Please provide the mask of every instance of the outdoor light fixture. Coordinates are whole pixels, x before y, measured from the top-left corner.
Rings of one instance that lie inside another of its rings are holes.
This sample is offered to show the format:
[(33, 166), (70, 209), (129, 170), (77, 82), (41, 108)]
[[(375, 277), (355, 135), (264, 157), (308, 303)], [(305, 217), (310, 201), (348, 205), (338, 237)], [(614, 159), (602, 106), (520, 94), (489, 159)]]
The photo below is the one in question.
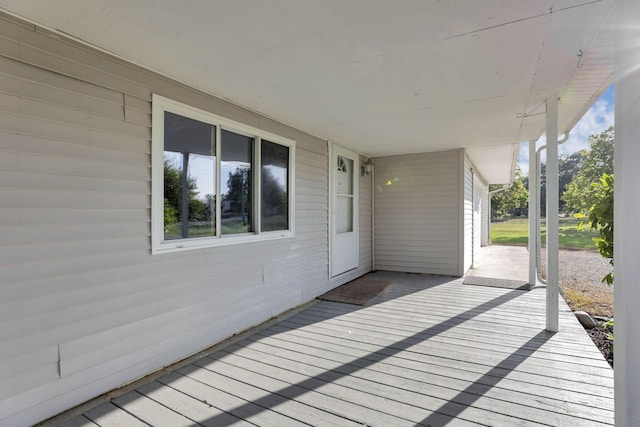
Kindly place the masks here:
[(368, 160), (363, 163), (360, 168), (360, 175), (362, 176), (367, 175), (367, 176), (371, 175), (372, 170), (373, 166), (373, 158), (368, 158)]

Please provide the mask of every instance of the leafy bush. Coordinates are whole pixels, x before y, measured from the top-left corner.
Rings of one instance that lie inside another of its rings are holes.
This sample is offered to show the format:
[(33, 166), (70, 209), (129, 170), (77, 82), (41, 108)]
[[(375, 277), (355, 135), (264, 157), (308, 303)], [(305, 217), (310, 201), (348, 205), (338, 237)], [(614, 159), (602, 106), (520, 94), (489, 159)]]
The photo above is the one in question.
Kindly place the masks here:
[[(604, 173), (599, 182), (591, 184), (595, 191), (596, 203), (592, 205), (587, 216), (583, 215), (575, 215), (581, 218), (587, 218), (591, 228), (598, 230), (600, 236), (593, 238), (600, 254), (609, 260), (612, 267), (614, 263), (613, 255), (614, 253), (614, 244), (613, 240), (614, 226), (614, 218), (613, 214), (614, 208), (614, 175), (609, 175)], [(602, 281), (612, 285), (614, 278), (614, 273), (612, 272), (604, 277)], [(583, 224), (581, 220), (579, 227)]]

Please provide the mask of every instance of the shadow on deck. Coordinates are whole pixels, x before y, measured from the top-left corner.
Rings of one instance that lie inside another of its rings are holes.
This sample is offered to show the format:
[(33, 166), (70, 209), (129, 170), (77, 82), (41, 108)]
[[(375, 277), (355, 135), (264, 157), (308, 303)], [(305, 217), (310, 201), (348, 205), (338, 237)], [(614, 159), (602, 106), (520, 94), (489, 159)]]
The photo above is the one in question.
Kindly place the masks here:
[(372, 275), (394, 283), (365, 307), (321, 301), (284, 320), (232, 344), (67, 421), (64, 426), (95, 425), (263, 425), (529, 425), (597, 426), (613, 424), (613, 372), (561, 299), (560, 332), (553, 334), (544, 331), (544, 290), (523, 291), (463, 285), (461, 279), (382, 272)]

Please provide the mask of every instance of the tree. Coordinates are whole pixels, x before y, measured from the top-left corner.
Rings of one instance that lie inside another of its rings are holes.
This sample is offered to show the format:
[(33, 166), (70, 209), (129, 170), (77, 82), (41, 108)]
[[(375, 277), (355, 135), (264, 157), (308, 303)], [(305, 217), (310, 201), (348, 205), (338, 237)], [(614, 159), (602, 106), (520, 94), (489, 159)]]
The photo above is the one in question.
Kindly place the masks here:
[[(515, 213), (528, 206), (528, 191), (525, 187), (519, 167), (516, 171), (516, 178), (510, 188), (492, 194), (491, 198), (492, 218), (495, 218)], [(490, 192), (505, 187), (500, 185), (490, 185)]]
[[(614, 242), (613, 238), (614, 226), (614, 175), (608, 175), (605, 173), (598, 182), (592, 184), (596, 201), (589, 210), (588, 218), (591, 228), (596, 229), (599, 233), (601, 237), (593, 238), (599, 252), (603, 257), (607, 258), (612, 266), (614, 265), (613, 254), (614, 256)], [(602, 281), (612, 285), (614, 277), (613, 271), (604, 277)], [(584, 215), (578, 215), (584, 218)]]
[(562, 199), (564, 202), (564, 211), (568, 213), (575, 212), (579, 212), (583, 213), (588, 212), (591, 207), (598, 202), (597, 191), (599, 189), (591, 184), (600, 182), (600, 178), (605, 174), (612, 175), (613, 171), (614, 131), (613, 126), (598, 134), (589, 136), (589, 150), (584, 155), (583, 161), (579, 170), (567, 185), (565, 190), (562, 195)]
[[(182, 186), (183, 172), (181, 168), (173, 164), (168, 160), (164, 160), (164, 224), (165, 232), (168, 232), (171, 227), (180, 222), (183, 208), (182, 197)], [(201, 200), (196, 196), (199, 194), (196, 180), (191, 176), (186, 177), (188, 205), (186, 207), (189, 221), (211, 221), (211, 204), (208, 200), (209, 195), (205, 196), (205, 201)]]
[[(586, 150), (581, 150), (569, 155), (562, 155), (559, 159), (559, 192), (561, 195), (565, 192), (568, 185), (582, 168), (587, 152)], [(565, 202), (561, 197), (559, 204), (560, 211), (564, 211)]]
[(231, 211), (242, 217), (243, 225), (250, 223), (251, 209), (251, 196), (250, 192), (251, 188), (251, 176), (250, 169), (245, 167), (240, 167), (228, 174), (227, 186), (228, 190), (226, 194), (223, 195), (223, 201), (227, 201), (230, 202)]

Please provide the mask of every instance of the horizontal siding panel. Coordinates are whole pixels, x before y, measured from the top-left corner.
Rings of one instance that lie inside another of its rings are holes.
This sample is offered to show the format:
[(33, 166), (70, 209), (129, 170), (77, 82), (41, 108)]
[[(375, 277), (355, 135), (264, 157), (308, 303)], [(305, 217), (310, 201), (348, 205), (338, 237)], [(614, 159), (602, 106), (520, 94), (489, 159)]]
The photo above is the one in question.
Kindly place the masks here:
[(107, 131), (119, 134), (123, 134), (141, 138), (150, 138), (150, 129), (146, 127), (136, 125), (112, 118), (97, 115), (77, 110), (62, 107), (33, 100), (0, 93), (0, 112), (5, 112), (30, 117), (37, 117), (43, 120), (65, 123), (83, 127)]
[[(192, 270), (194, 279), (199, 279), (212, 275), (196, 268), (205, 262), (201, 256), (184, 259), (166, 259), (158, 263), (156, 257), (150, 257), (150, 262), (140, 265), (125, 265), (117, 266), (103, 265), (101, 269), (85, 272), (75, 272), (71, 274), (27, 281), (3, 284), (2, 291), (8, 301), (31, 298), (35, 295), (41, 296), (82, 292), (91, 289), (97, 294), (99, 289), (109, 289), (113, 286), (114, 292), (132, 292), (136, 289), (143, 291), (157, 290), (166, 280), (169, 285), (176, 283), (170, 281), (180, 279), (184, 274), (179, 267)], [(0, 346), (0, 360), (3, 350), (10, 350)]]
[[(386, 227), (382, 230), (376, 229), (376, 240), (392, 240), (396, 239), (401, 240), (407, 239), (411, 240), (412, 236), (416, 242), (421, 242), (432, 237), (447, 237), (459, 234), (459, 228), (440, 218), (435, 220), (428, 217), (421, 220), (425, 223), (412, 226), (409, 224), (395, 224), (392, 226)], [(398, 217), (397, 220), (403, 220), (408, 221), (402, 217)]]
[(59, 90), (63, 90), (69, 93), (74, 93), (106, 102), (123, 105), (123, 96), (121, 92), (112, 90), (63, 75), (59, 73), (52, 73), (44, 69), (5, 57), (0, 56), (0, 75), (12, 79), (17, 77), (25, 81), (35, 82), (39, 85), (42, 85)]
[[(87, 337), (83, 342), (75, 342), (61, 345), (61, 363), (64, 374), (70, 374), (87, 368), (98, 359), (110, 360), (118, 354), (126, 355), (131, 353), (131, 349), (137, 350), (145, 348), (156, 343), (161, 339), (171, 341), (181, 336), (189, 339), (211, 334), (210, 326), (212, 322), (218, 323), (212, 313), (216, 312), (204, 304), (199, 304), (192, 306), (186, 307), (174, 313), (164, 313), (153, 319), (149, 318), (144, 321), (147, 325), (139, 324), (131, 324), (104, 332), (113, 338), (109, 339), (99, 335)], [(261, 299), (251, 305), (239, 304), (240, 301), (256, 294), (257, 289), (248, 289), (233, 296), (237, 301), (227, 299), (236, 307), (245, 306), (244, 310), (239, 310), (232, 316), (242, 318), (253, 318), (252, 324), (261, 321), (256, 317), (256, 306), (265, 305), (273, 305), (269, 300)], [(145, 330), (145, 334), (135, 334), (142, 339), (136, 343), (135, 337), (128, 341), (117, 338), (125, 336), (133, 336), (125, 330), (134, 327), (139, 330)], [(270, 293), (276, 301), (282, 301), (286, 296), (286, 287), (280, 291), (276, 288), (270, 288)], [(171, 325), (160, 333), (154, 325), (164, 317), (171, 317), (171, 321), (162, 321), (161, 323)], [(299, 303), (299, 296), (294, 296), (291, 301), (286, 301), (284, 308)], [(113, 342), (107, 347), (99, 347), (104, 342)], [(186, 332), (186, 321), (190, 324), (189, 332)], [(98, 346), (86, 353), (86, 348), (94, 348), (94, 344)], [(73, 352), (74, 348), (83, 352), (77, 354)], [(185, 315), (188, 310), (189, 315)]]
[(148, 237), (150, 232), (149, 224), (140, 222), (127, 223), (124, 222), (120, 223), (114, 223), (71, 225), (66, 224), (53, 226), (44, 224), (40, 225), (26, 225), (0, 226), (0, 232), (2, 233), (4, 246), (27, 246), (37, 244), (57, 243), (64, 242), (78, 242), (104, 240), (123, 238), (127, 239), (132, 236)]
[(132, 165), (125, 165), (117, 163), (95, 162), (88, 160), (79, 161), (78, 159), (48, 156), (48, 157), (37, 154), (9, 152), (4, 151), (0, 157), (0, 169), (5, 170), (51, 174), (72, 175), (80, 177), (88, 177), (109, 178), (121, 180), (136, 180), (149, 181), (150, 177), (150, 169)]
[(137, 153), (76, 143), (26, 135), (21, 135), (13, 133), (8, 133), (0, 131), (0, 150), (9, 152), (26, 153), (43, 156), (54, 156), (94, 161), (122, 163), (132, 165), (141, 166), (150, 166), (150, 160), (149, 153)]
[(305, 180), (328, 182), (327, 174), (328, 172), (327, 168), (318, 167), (314, 167), (301, 165), (301, 170), (296, 169), (296, 179), (299, 173), (300, 179)]
[[(421, 247), (424, 250), (435, 250), (436, 252), (440, 252), (444, 250), (444, 248), (437, 248), (437, 245), (433, 245), (426, 249), (422, 240), (439, 240), (447, 240), (451, 238), (451, 233), (445, 233), (438, 235), (423, 239), (416, 238), (412, 239), (408, 236), (403, 239), (402, 236), (395, 238), (391, 235), (385, 238), (376, 239), (376, 244), (379, 243), (383, 246), (379, 247), (383, 249), (385, 245), (391, 247), (390, 251), (397, 249), (393, 246), (392, 246), (394, 242), (398, 242), (398, 246), (404, 248), (414, 248), (418, 251)], [(448, 248), (452, 251), (454, 249)]]
[(457, 151), (417, 154), (376, 158), (376, 181), (375, 186), (378, 190), (375, 196), (375, 264), (377, 269), (440, 274), (453, 274), (457, 273), (459, 227), (458, 218), (459, 166), (459, 155)]
[(73, 209), (64, 207), (43, 209), (38, 207), (0, 208), (0, 222), (3, 226), (22, 225), (53, 225), (70, 224), (74, 225), (83, 224), (91, 224), (98, 226), (104, 223), (117, 223), (150, 222), (150, 212), (147, 208), (129, 209), (94, 209), (88, 206), (84, 206), (77, 209)]
[(323, 231), (296, 231), (295, 241), (298, 242), (312, 241), (310, 240), (317, 241), (318, 239), (322, 239), (328, 242), (328, 224)]
[[(135, 285), (132, 283), (124, 287), (123, 291), (129, 290), (127, 293), (126, 300), (120, 303), (112, 305), (120, 308), (124, 305), (132, 305), (131, 314), (135, 315), (137, 309), (139, 311), (144, 309), (144, 305), (148, 303), (149, 297), (143, 292), (141, 292), (139, 301), (131, 292), (137, 289)], [(228, 283), (229, 281), (224, 279), (225, 272), (217, 271), (210, 273), (214, 274), (210, 280), (203, 280), (199, 277), (189, 277), (190, 280), (194, 278), (194, 284), (207, 288), (206, 283), (219, 283), (220, 279)], [(191, 301), (198, 301), (207, 295), (195, 289), (193, 292), (186, 292), (186, 289), (189, 289), (189, 282), (185, 282), (179, 285), (182, 294), (192, 294)], [(102, 301), (99, 305), (107, 301), (114, 296), (104, 295), (89, 290), (87, 294), (87, 299), (90, 303), (95, 300)], [(166, 281), (164, 278), (153, 287), (154, 290), (153, 299), (161, 299), (162, 294), (171, 295), (176, 293), (172, 292), (167, 293), (167, 290), (161, 287), (161, 282)], [(240, 270), (229, 273), (234, 279), (232, 285), (238, 280), (237, 277), (243, 275), (238, 273), (247, 271), (247, 267)], [(94, 317), (98, 314), (95, 309), (88, 307), (83, 307), (83, 311), (87, 311), (87, 314), (91, 312)], [(216, 297), (225, 297), (217, 292), (215, 287), (208, 286), (211, 288), (212, 296), (214, 293)], [(150, 313), (163, 310), (159, 307), (155, 307)], [(173, 287), (176, 283), (170, 276), (168, 278)], [(82, 319), (82, 313), (76, 313), (78, 319)], [(46, 300), (39, 303), (46, 308)], [(107, 321), (102, 321), (98, 323), (103, 326)], [(303, 272), (298, 277), (306, 277)], [(303, 267), (301, 271), (304, 272), (304, 261), (301, 265)], [(322, 263), (326, 268), (326, 260)], [(95, 296), (94, 298), (90, 297), (92, 292)], [(113, 292), (117, 292), (117, 289), (112, 289)], [(232, 289), (238, 288), (235, 285)], [(221, 270), (217, 269), (212, 268), (212, 270)], [(39, 323), (39, 320), (33, 324)], [(123, 315), (119, 313), (121, 317)]]
[(52, 346), (44, 347), (36, 351), (3, 361), (0, 365), (0, 384), (7, 379), (21, 375), (33, 368), (33, 366), (39, 366), (49, 365), (53, 363), (57, 364), (59, 356), (58, 355), (58, 348), (57, 344)]
[[(170, 294), (171, 288), (159, 288), (156, 292), (137, 295), (122, 294), (112, 298), (111, 303), (118, 303), (111, 307), (103, 302), (97, 301), (77, 306), (72, 310), (59, 310), (37, 314), (7, 323), (24, 331), (30, 330), (32, 339), (22, 334), (8, 330), (3, 333), (2, 339), (13, 347), (18, 347), (36, 341), (46, 344), (52, 340), (37, 325), (46, 324), (49, 332), (58, 336), (58, 342), (63, 343), (109, 331), (113, 329), (132, 328), (135, 336), (135, 324), (148, 321), (152, 318), (161, 319), (166, 314), (185, 309), (194, 309), (199, 305), (206, 305), (210, 317), (223, 316), (227, 310), (220, 306), (220, 298), (224, 302), (234, 297), (239, 291), (216, 293), (222, 297), (217, 299), (198, 291), (185, 292), (186, 284), (179, 284), (176, 289), (184, 292)], [(228, 281), (236, 285), (249, 277), (259, 280), (261, 276), (258, 269), (247, 269), (236, 279)], [(156, 323), (154, 329), (163, 323)], [(211, 288), (210, 293), (214, 293), (215, 288)], [(219, 310), (213, 310), (217, 305)], [(103, 345), (109, 345), (107, 340)], [(85, 320), (92, 319), (91, 323)]]
[(311, 200), (321, 200), (327, 198), (327, 192), (326, 188), (305, 186), (296, 196), (296, 199), (300, 198), (302, 203), (303, 202)]
[[(123, 297), (132, 298), (137, 295), (143, 305), (166, 297), (177, 291), (180, 295), (189, 292), (220, 294), (220, 280), (230, 281), (235, 283), (247, 274), (254, 277), (262, 273), (261, 266), (229, 267), (220, 267), (212, 271), (197, 270), (187, 278), (183, 272), (170, 270), (178, 263), (169, 263), (168, 269), (151, 263), (147, 264), (147, 271), (132, 275), (127, 273), (136, 268), (136, 264), (123, 264), (121, 268), (112, 271), (95, 269), (80, 271), (65, 275), (33, 280), (23, 283), (19, 286), (6, 286), (3, 290), (7, 297), (2, 303), (4, 309), (1, 315), (3, 319), (7, 321), (24, 319), (35, 316), (41, 316), (53, 312), (64, 313), (64, 309), (75, 305), (80, 307), (100, 301), (105, 302)], [(30, 304), (22, 311), (11, 304), (28, 299)], [(195, 260), (189, 264), (194, 267), (202, 263), (202, 260)], [(91, 273), (100, 272), (101, 276), (93, 278)], [(123, 305), (117, 305), (118, 309), (122, 309)], [(78, 282), (83, 286), (77, 286)]]
[[(4, 399), (6, 399), (24, 392), (45, 382), (50, 382), (59, 378), (59, 365), (56, 360), (55, 362), (44, 363), (40, 363), (28, 370), (4, 380), (0, 382), (0, 402)], [(1, 407), (0, 413), (2, 413)]]
[[(426, 204), (431, 205), (428, 201), (435, 200), (451, 203), (450, 195), (452, 190), (458, 191), (458, 186), (446, 185), (425, 184), (422, 180), (418, 180), (411, 184), (405, 182), (401, 185), (405, 186), (412, 185), (411, 187), (403, 188), (399, 186), (393, 189), (383, 191), (385, 200), (389, 200), (391, 202), (403, 203), (407, 205), (416, 203), (426, 205)], [(429, 192), (430, 198), (427, 200), (421, 198), (425, 192)]]
[[(144, 250), (133, 251), (128, 248), (122, 250), (114, 254), (98, 254), (81, 256), (81, 254), (73, 258), (73, 262), (63, 262), (59, 259), (49, 259), (34, 261), (4, 266), (2, 270), (3, 279), (8, 283), (34, 280), (42, 278), (70, 275), (92, 271), (101, 267), (107, 262), (117, 262), (119, 266), (135, 265), (140, 263), (147, 256)], [(126, 236), (124, 227), (115, 227), (105, 226), (105, 231), (98, 232), (91, 234), (86, 239), (92, 238), (96, 240), (106, 238), (108, 229)], [(133, 231), (139, 231), (135, 235), (140, 235), (140, 228), (144, 228), (137, 224), (132, 224), (129, 228)], [(15, 233), (25, 230), (12, 230), (12, 234), (8, 239), (10, 243), (15, 240)], [(66, 242), (73, 238), (65, 238)], [(56, 241), (52, 238), (49, 240)]]
[(395, 230), (399, 228), (411, 228), (417, 231), (422, 230), (432, 230), (444, 225), (448, 226), (451, 228), (455, 229), (446, 218), (457, 214), (457, 210), (443, 210), (440, 212), (431, 212), (419, 214), (387, 215), (382, 216), (376, 219), (382, 222), (386, 221), (391, 222), (400, 222), (401, 219), (405, 224), (395, 224), (379, 232), (384, 233), (391, 229)]
[[(102, 238), (98, 240), (88, 241), (75, 241), (71, 242), (57, 241), (45, 244), (39, 241), (33, 244), (22, 244), (23, 242), (18, 246), (5, 246), (0, 253), (0, 266), (10, 264), (28, 264), (38, 260), (30, 266), (34, 268), (38, 268), (38, 262), (45, 260), (63, 260), (83, 255), (96, 253), (105, 254), (117, 253), (121, 252), (123, 248), (149, 248), (149, 237), (135, 234), (129, 237), (125, 237), (106, 239)], [(23, 265), (25, 269), (30, 265)]]
[(127, 122), (139, 125), (144, 126), (150, 127), (152, 120), (151, 113), (144, 112), (125, 106), (124, 109), (124, 120)]
[(301, 217), (297, 217), (296, 220), (296, 226), (318, 225), (322, 225), (326, 227), (326, 223), (327, 219), (326, 216), (313, 215), (311, 216)]
[(115, 103), (96, 98), (91, 97), (27, 80), (0, 74), (0, 93), (16, 97), (25, 98), (41, 102), (63, 106), (74, 110), (117, 119), (124, 119), (122, 97)]
[[(320, 191), (315, 191), (315, 194), (305, 194), (309, 192), (314, 193), (313, 191), (309, 190), (303, 190), (301, 189), (296, 192), (296, 210), (298, 204), (309, 203), (315, 203), (322, 202), (327, 196), (326, 192)], [(324, 203), (325, 208), (327, 203)]]
[(117, 191), (121, 194), (136, 194), (144, 197), (150, 194), (150, 187), (148, 182), (141, 181), (107, 180), (101, 178), (87, 177), (80, 179), (75, 176), (67, 176), (44, 174), (12, 172), (0, 170), (0, 187), (16, 187), (26, 189), (59, 190), (62, 191), (97, 192), (101, 193)]
[(315, 189), (319, 189), (324, 191), (324, 197), (328, 197), (328, 184), (327, 180), (322, 178), (310, 179), (304, 179), (297, 175), (296, 180), (296, 184), (305, 188)]
[(322, 253), (320, 257), (317, 253), (305, 256), (298, 256), (294, 258), (286, 259), (264, 265), (263, 269), (264, 279), (265, 282), (273, 282), (287, 276), (289, 274), (298, 272), (302, 274), (307, 266), (318, 266), (326, 265), (327, 261), (326, 256)]
[(123, 96), (124, 101), (124, 105), (130, 109), (136, 110), (140, 112), (145, 112), (143, 113), (151, 114), (152, 108), (152, 104), (149, 100), (143, 99), (138, 98), (125, 93)]
[[(304, 149), (297, 148), (297, 150), (300, 155), (297, 156), (297, 160), (299, 164), (313, 168), (322, 168), (327, 169), (328, 165), (328, 153), (326, 150), (321, 153), (311, 151)], [(308, 170), (306, 167), (304, 171)]]
[(88, 191), (83, 192), (75, 191), (52, 191), (25, 189), (20, 190), (11, 188), (4, 188), (0, 187), (0, 208), (5, 207), (52, 207), (56, 208), (65, 207), (73, 208), (89, 207), (94, 209), (99, 208), (109, 209), (140, 208), (149, 208), (150, 204), (150, 198), (146, 196), (112, 193), (99, 193)]
[(13, 133), (40, 138), (47, 140), (63, 141), (95, 147), (102, 147), (117, 151), (150, 154), (150, 134), (143, 137), (139, 137), (119, 134), (116, 138), (113, 133), (61, 123), (47, 122), (34, 117), (27, 117), (8, 112), (0, 115), (0, 129), (8, 133)]

